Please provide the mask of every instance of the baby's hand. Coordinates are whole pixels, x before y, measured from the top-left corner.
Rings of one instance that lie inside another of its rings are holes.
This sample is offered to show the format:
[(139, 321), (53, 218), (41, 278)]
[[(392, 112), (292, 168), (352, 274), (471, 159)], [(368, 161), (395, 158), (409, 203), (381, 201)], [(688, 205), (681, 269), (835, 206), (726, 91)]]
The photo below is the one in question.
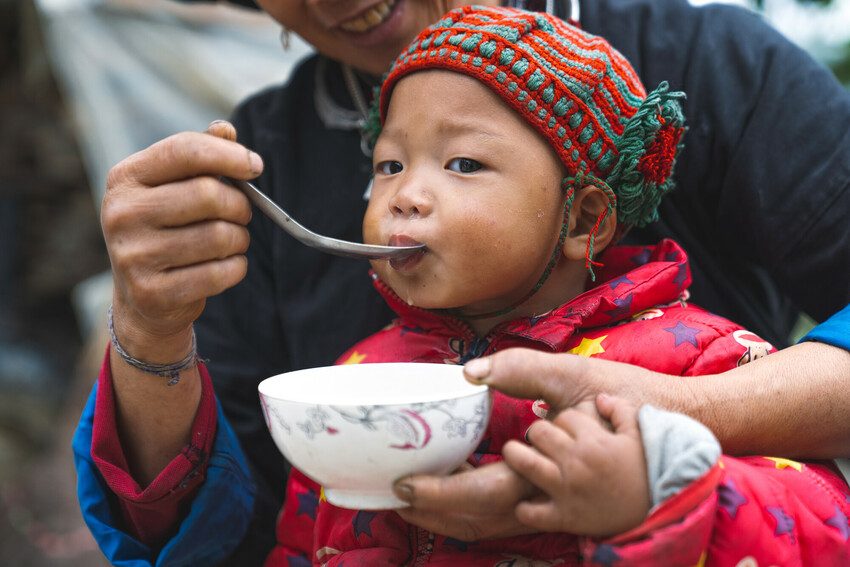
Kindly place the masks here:
[[(639, 525), (650, 510), (650, 495), (643, 445), (637, 419), (637, 408), (625, 400), (601, 394), (596, 398), (596, 408), (569, 409), (561, 412), (551, 421), (538, 421), (528, 430), (527, 437), (531, 447), (515, 440), (506, 444), (503, 453), (506, 463), (518, 474), (525, 477), (545, 494), (535, 500), (518, 503), (515, 512), (518, 520), (529, 527), (546, 532), (563, 532), (594, 536), (607, 536), (624, 532)], [(599, 417), (609, 422), (613, 430), (600, 421)]]

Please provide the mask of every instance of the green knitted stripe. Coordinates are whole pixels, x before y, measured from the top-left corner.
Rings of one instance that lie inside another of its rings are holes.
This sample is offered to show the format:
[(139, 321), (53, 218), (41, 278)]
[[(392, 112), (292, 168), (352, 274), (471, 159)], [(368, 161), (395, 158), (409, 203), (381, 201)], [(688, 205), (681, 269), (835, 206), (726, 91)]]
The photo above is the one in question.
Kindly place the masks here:
[[(631, 90), (623, 79), (614, 69), (614, 62), (608, 54), (602, 51), (588, 50), (566, 42), (561, 38), (555, 35), (551, 35), (545, 40), (537, 36), (531, 38), (546, 52), (564, 59), (564, 54), (552, 45), (559, 44), (570, 52), (586, 59), (596, 60), (604, 62), (604, 70), (602, 74), (613, 83), (614, 87), (625, 103), (633, 108), (637, 108), (643, 99)], [(599, 76), (600, 70), (586, 63), (583, 68)], [(596, 88), (602, 87), (609, 90), (604, 81)], [(547, 43), (551, 39), (553, 43)]]
[(608, 149), (604, 154), (597, 162), (597, 166), (602, 173), (607, 173), (614, 164), (617, 156), (615, 152), (610, 149)]
[(472, 27), (481, 31), (486, 31), (502, 38), (512, 43), (516, 43), (519, 37), (519, 32), (514, 28), (502, 25), (492, 25), (488, 26), (476, 26)]
[[(560, 79), (560, 84), (579, 98), (584, 98), (591, 89), (586, 84), (578, 82), (576, 78), (566, 74), (563, 70), (555, 68), (547, 59), (532, 51), (533, 61), (541, 66), (548, 73)], [(599, 126), (605, 131), (609, 138), (613, 140), (616, 136), (619, 129), (614, 126), (609, 119), (608, 115), (595, 105), (590, 105)], [(607, 87), (601, 82), (596, 88), (603, 91), (607, 100), (612, 101), (611, 108), (612, 109), (617, 107), (613, 103), (613, 97), (607, 91)], [(572, 67), (584, 70), (587, 69), (587, 65), (571, 65), (569, 61), (565, 60), (563, 64), (568, 67)], [(560, 58), (564, 55), (550, 51), (552, 55)], [(615, 113), (615, 117), (620, 113)], [(633, 106), (637, 107), (637, 103)], [(538, 40), (541, 38), (534, 38)]]
[(483, 39), (483, 34), (477, 33), (468, 37), (461, 42), (460, 47), (464, 50), (468, 52), (475, 50), (479, 45)]
[[(569, 74), (565, 70), (554, 67), (550, 61), (542, 55), (532, 50), (530, 46), (526, 44), (525, 48), (531, 55), (534, 63), (538, 65), (554, 78), (559, 79), (559, 83), (566, 89), (573, 93), (577, 98), (584, 99), (594, 89), (581, 78)], [(595, 75), (598, 76), (594, 69), (590, 68), (585, 64), (574, 62), (564, 59), (561, 64), (565, 67), (579, 70), (585, 73), (590, 72)], [(550, 52), (550, 56), (561, 59), (563, 55), (557, 52)], [(524, 45), (521, 41), (520, 45)]]
[[(460, 30), (468, 30), (474, 32), (479, 32), (492, 34), (502, 38), (507, 41), (513, 43), (517, 42), (521, 34), (526, 32), (521, 32), (513, 27), (501, 24), (492, 24), (476, 25), (469, 22), (457, 22), (448, 26), (453, 29)], [(439, 26), (442, 27), (448, 27), (446, 26)]]
[[(597, 66), (592, 65), (586, 61), (599, 59), (608, 62), (607, 55), (585, 50), (573, 45), (565, 44), (559, 37), (556, 41), (564, 47), (567, 53), (563, 50), (558, 49), (550, 43), (548, 43), (549, 40), (558, 36), (548, 35), (544, 38), (537, 35), (525, 36), (516, 44), (527, 52), (537, 53), (540, 51), (545, 52), (571, 68), (579, 69), (586, 73), (593, 75), (597, 78), (600, 73)], [(530, 44), (529, 40), (535, 44)]]
[(443, 45), (447, 38), (451, 35), (451, 31), (447, 30), (446, 30), (442, 32), (434, 39), (434, 45), (438, 46), (438, 47)]
[(483, 43), (479, 46), (479, 50), (482, 56), (489, 58), (492, 58), (497, 48), (497, 44), (494, 40), (490, 40)]
[[(564, 86), (578, 96), (588, 92), (588, 86), (580, 83), (576, 85), (576, 78), (568, 76), (565, 72), (552, 66), (546, 58), (537, 54), (535, 48), (542, 48), (552, 56), (557, 57), (564, 65), (574, 67), (584, 72), (599, 73), (592, 66), (567, 59), (541, 37), (531, 36), (535, 46), (521, 40), (519, 45), (530, 52), (537, 64), (542, 66), (550, 73), (561, 78)], [(483, 36), (478, 32), (470, 36), (463, 34), (451, 42), (467, 50), (474, 49), (476, 45), (485, 57), (492, 57), (496, 50), (496, 43), (492, 39), (482, 43)], [(566, 44), (557, 35), (546, 35), (549, 40), (573, 48), (569, 50), (586, 58), (605, 60), (608, 72), (613, 71), (607, 54), (591, 51)], [(619, 129), (609, 122), (609, 116), (593, 105), (592, 109), (601, 128), (613, 139)], [(463, 30), (474, 30), (495, 34), (506, 38), (505, 30), (510, 30), (517, 37), (516, 30), (505, 26), (477, 26), (465, 24)], [(619, 93), (625, 100), (636, 99), (617, 75), (608, 75), (613, 83), (624, 89)], [(506, 65), (516, 56), (514, 50), (507, 48), (502, 50), (499, 59), (501, 64)], [(600, 89), (610, 105), (610, 110), (616, 114), (617, 105), (613, 103), (614, 99), (603, 82)], [(519, 62), (511, 68), (520, 77), (528, 64)], [(539, 79), (530, 79), (528, 89), (534, 90)], [(445, 41), (447, 32), (443, 30), (438, 37)]]
[(581, 144), (586, 144), (593, 136), (595, 132), (594, 131), (593, 124), (590, 122), (588, 122), (580, 133), (578, 139)]
[(526, 72), (528, 68), (529, 64), (528, 60), (524, 58), (521, 58), (512, 65), (511, 71), (518, 77), (522, 77)]
[(573, 105), (573, 101), (568, 99), (562, 96), (555, 104), (553, 107), (553, 111), (557, 116), (561, 117), (565, 115)]
[(536, 27), (540, 30), (547, 33), (555, 33), (555, 27), (541, 15), (536, 15), (535, 18)]
[(429, 29), (434, 30), (453, 26), (455, 23), (452, 17), (451, 16), (444, 18), (431, 26)]
[(601, 154), (603, 146), (603, 141), (601, 137), (598, 137), (589, 147), (587, 154), (591, 160), (597, 161)]
[(546, 78), (543, 74), (539, 69), (535, 69), (527, 81), (527, 86), (529, 90), (534, 91), (538, 90), (543, 84)]
[(454, 46), (459, 46), (463, 40), (467, 37), (467, 33), (456, 33), (448, 38), (449, 43)]
[[(612, 71), (612, 72), (606, 75), (606, 79), (610, 80), (614, 84), (616, 92), (621, 96), (624, 104), (632, 108), (638, 108), (644, 99), (638, 94), (629, 89), (627, 83), (618, 75)], [(612, 91), (605, 86), (606, 92), (610, 92)]]
[(584, 117), (584, 114), (582, 110), (578, 110), (571, 115), (568, 121), (570, 128), (574, 130), (579, 127)]

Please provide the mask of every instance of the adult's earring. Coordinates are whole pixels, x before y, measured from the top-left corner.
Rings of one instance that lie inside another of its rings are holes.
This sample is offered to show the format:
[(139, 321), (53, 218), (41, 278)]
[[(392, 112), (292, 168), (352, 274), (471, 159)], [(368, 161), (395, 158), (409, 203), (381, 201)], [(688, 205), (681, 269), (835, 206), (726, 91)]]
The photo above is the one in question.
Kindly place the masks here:
[(291, 43), (291, 32), (287, 27), (282, 27), (280, 33), (280, 42), (284, 50), (287, 51), (289, 50)]

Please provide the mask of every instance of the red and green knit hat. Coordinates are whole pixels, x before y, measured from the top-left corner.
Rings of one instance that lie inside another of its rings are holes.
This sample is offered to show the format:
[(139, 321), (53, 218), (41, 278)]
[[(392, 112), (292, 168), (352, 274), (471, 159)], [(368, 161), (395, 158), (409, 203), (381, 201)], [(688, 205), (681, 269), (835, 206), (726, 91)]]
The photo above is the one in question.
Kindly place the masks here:
[(657, 208), (663, 195), (674, 187), (671, 176), (685, 126), (679, 101), (685, 94), (669, 91), (665, 82), (648, 95), (629, 62), (606, 41), (546, 14), (496, 7), (464, 7), (452, 11), (420, 34), (395, 61), (383, 83), (367, 129), (375, 140), (384, 122), (394, 85), (405, 76), (423, 69), (444, 69), (472, 76), (490, 88), (531, 125), (551, 144), (569, 173), (565, 185), (593, 183), (610, 194), (621, 224), (642, 226), (657, 219)]

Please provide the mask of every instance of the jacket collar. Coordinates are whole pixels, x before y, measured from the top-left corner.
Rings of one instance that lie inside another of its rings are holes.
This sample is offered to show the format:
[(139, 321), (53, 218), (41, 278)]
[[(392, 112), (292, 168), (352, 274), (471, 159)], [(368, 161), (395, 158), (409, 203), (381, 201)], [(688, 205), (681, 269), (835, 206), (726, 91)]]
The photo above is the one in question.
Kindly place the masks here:
[[(606, 327), (634, 319), (649, 309), (686, 300), (691, 277), (687, 257), (683, 249), (672, 240), (666, 239), (654, 246), (617, 246), (607, 249), (600, 259), (604, 266), (597, 269), (596, 285), (564, 304), (546, 313), (530, 317), (523, 317), (502, 323), (492, 330), (488, 337), (506, 334), (544, 343), (557, 352), (562, 350), (577, 331), (600, 327)], [(444, 328), (470, 337), (475, 336), (468, 324), (455, 317), (409, 305), (400, 298), (372, 272), (373, 283), (388, 304), (402, 319), (402, 324), (414, 326), (427, 331)]]

